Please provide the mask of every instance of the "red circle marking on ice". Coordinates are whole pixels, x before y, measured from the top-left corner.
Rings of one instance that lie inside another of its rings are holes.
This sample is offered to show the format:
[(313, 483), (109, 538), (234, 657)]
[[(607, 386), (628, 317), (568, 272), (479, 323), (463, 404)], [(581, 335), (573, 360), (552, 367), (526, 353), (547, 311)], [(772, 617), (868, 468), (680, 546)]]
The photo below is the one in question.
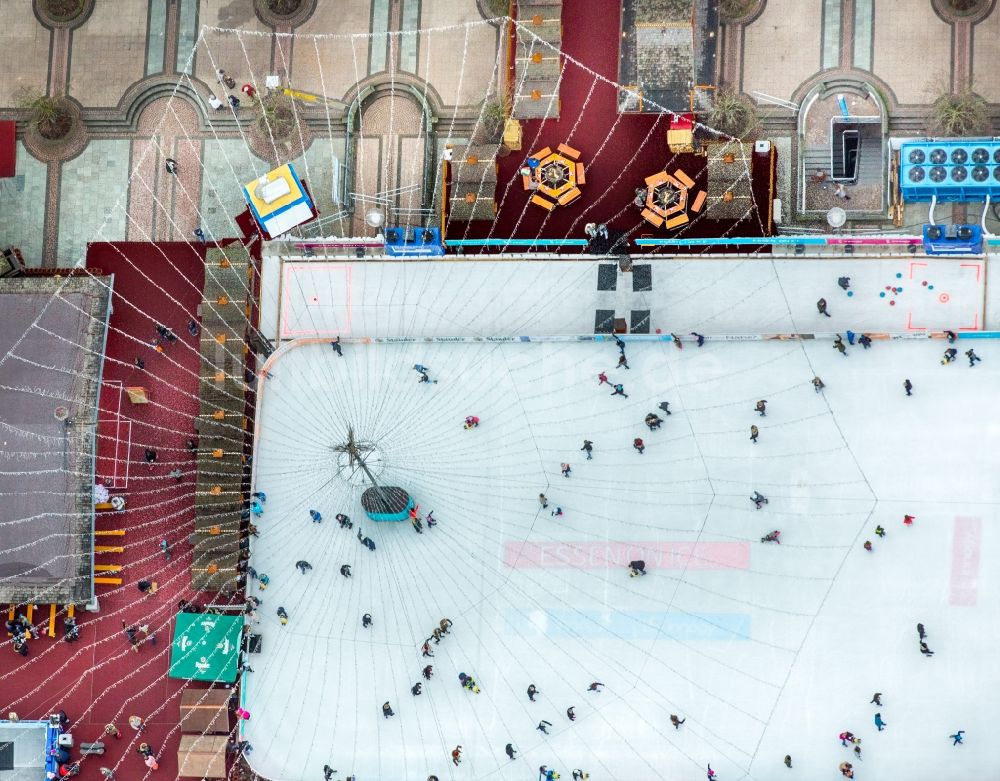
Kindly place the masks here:
[(662, 332), (663, 331), (659, 328), (655, 329), (655, 331), (656, 334), (661, 334)]
[(310, 297), (310, 302), (314, 304), (318, 304), (319, 302), (319, 297), (314, 295)]
[(891, 286), (887, 286), (884, 288), (888, 291), (890, 291), (892, 289)]
[(921, 285), (926, 287), (928, 284), (928, 282), (926, 281), (922, 281)]
[(946, 293), (941, 293), (938, 298), (940, 303), (948, 303), (950, 300), (950, 295)]
[(894, 301), (896, 300), (890, 300), (889, 303), (890, 306), (894, 306), (896, 302)]

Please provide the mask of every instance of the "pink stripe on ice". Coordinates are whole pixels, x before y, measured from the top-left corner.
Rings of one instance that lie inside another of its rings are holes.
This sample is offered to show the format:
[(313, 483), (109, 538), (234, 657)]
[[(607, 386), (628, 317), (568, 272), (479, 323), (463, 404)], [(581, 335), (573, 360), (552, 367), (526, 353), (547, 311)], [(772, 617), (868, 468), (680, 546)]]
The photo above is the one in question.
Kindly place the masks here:
[(977, 603), (982, 531), (981, 517), (956, 517), (954, 524), (949, 603), (956, 606), (973, 606)]
[(509, 567), (524, 569), (547, 568), (604, 569), (610, 567), (625, 567), (632, 560), (645, 560), (647, 570), (666, 569), (691, 569), (704, 570), (727, 569), (748, 569), (750, 544), (721, 542), (703, 543), (673, 542), (609, 542), (568, 542), (534, 543), (507, 542), (504, 549), (504, 564)]

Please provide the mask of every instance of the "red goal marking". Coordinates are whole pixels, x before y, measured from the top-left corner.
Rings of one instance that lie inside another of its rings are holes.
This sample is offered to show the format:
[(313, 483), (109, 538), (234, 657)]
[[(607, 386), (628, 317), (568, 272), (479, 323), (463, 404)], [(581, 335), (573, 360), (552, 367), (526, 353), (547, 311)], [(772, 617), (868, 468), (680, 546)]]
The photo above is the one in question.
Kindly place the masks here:
[(947, 293), (941, 293), (938, 297), (939, 302), (943, 304), (950, 302), (950, 295)]
[(979, 573), (980, 569), (980, 551), (982, 540), (982, 520), (978, 517), (959, 517), (954, 519), (949, 597), (949, 604), (956, 606), (975, 606), (978, 598)]

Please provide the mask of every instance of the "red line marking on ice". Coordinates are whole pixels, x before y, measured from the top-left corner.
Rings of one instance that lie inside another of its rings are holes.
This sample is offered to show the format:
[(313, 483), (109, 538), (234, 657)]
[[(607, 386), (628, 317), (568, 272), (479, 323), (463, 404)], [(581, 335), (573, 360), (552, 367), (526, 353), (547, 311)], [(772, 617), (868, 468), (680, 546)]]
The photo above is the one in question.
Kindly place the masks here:
[(959, 267), (976, 268), (976, 278), (977, 284), (980, 280), (981, 270), (981, 264), (977, 263), (962, 263)]
[(953, 533), (949, 604), (956, 606), (975, 606), (977, 602), (980, 564), (980, 551), (982, 539), (982, 520), (978, 517), (960, 517), (955, 517)]
[(750, 552), (749, 543), (712, 542), (705, 543), (647, 541), (623, 542), (560, 542), (532, 543), (512, 541), (505, 543), (503, 558), (505, 566), (520, 569), (552, 568), (605, 569), (612, 567), (626, 567), (630, 561), (643, 560), (649, 569), (687, 569), (704, 570), (727, 569), (745, 569), (749, 567)]
[(928, 263), (922, 262), (911, 261), (909, 264), (909, 279), (913, 280), (913, 271), (915, 266), (919, 266), (924, 267), (928, 266)]
[[(284, 278), (282, 288), (283, 304), (281, 314), (280, 330), (283, 337), (310, 336), (318, 337), (337, 334), (350, 334), (351, 330), (352, 312), (351, 295), (352, 291), (351, 280), (352, 273), (350, 266), (342, 264), (324, 264), (324, 270), (340, 270), (345, 274), (346, 307), (346, 327), (324, 331), (303, 329), (292, 330), (287, 327), (287, 320), (290, 309), (290, 286), (292, 274), (307, 269), (311, 271), (316, 271), (316, 264), (286, 264), (283, 268)], [(318, 303), (318, 295), (307, 296), (307, 300), (313, 299), (313, 303)]]

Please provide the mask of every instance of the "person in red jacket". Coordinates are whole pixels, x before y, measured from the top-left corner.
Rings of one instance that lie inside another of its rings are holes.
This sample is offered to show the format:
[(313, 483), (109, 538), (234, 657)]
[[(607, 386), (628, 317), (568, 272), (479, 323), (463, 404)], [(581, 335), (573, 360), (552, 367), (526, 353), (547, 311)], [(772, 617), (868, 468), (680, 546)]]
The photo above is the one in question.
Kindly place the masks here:
[(643, 440), (640, 438), (635, 438), (633, 443), (633, 447), (641, 454), (643, 453), (645, 448)]
[(904, 515), (903, 521), (904, 525), (912, 525), (915, 517), (911, 515)]

